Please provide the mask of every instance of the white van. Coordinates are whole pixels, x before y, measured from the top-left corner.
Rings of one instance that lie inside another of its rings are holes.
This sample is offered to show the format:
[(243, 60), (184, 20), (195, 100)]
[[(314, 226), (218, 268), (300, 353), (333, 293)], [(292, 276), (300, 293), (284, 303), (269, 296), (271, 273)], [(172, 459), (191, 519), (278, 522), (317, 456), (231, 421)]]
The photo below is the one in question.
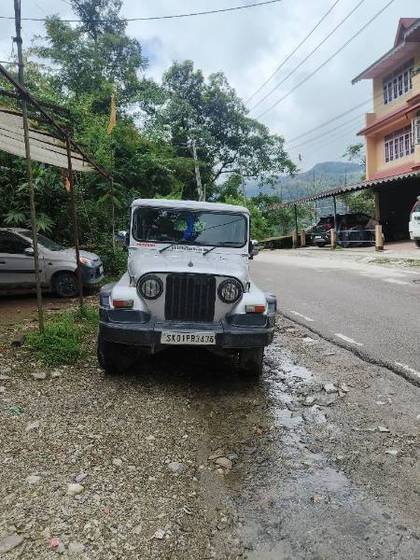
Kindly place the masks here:
[(417, 201), (414, 205), (411, 211), (410, 215), (409, 228), (410, 238), (415, 242), (416, 246), (420, 248), (420, 195)]

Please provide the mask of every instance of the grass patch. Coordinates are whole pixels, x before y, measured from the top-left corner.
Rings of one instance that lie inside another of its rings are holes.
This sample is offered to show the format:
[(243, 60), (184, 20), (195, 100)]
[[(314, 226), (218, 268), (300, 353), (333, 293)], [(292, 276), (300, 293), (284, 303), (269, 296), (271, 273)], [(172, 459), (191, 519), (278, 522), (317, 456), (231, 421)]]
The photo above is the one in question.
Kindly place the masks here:
[(98, 320), (98, 313), (95, 308), (86, 306), (82, 309), (72, 310), (55, 315), (46, 322), (44, 332), (42, 333), (34, 331), (27, 335), (27, 342), (29, 347), (37, 356), (42, 362), (49, 366), (57, 366), (65, 364), (73, 364), (83, 357), (86, 350), (85, 345), (86, 336), (91, 334), (96, 331)]

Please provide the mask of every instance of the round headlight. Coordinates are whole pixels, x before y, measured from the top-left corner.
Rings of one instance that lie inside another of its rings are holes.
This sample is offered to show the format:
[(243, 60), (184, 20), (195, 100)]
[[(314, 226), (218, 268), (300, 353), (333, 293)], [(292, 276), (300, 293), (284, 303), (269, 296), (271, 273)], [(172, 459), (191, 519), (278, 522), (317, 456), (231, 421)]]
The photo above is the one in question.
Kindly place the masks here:
[(154, 275), (146, 275), (141, 277), (137, 285), (137, 290), (140, 296), (150, 300), (157, 299), (162, 293), (163, 289), (163, 285), (162, 280), (158, 277)]
[(218, 291), (219, 298), (225, 303), (232, 304), (239, 300), (242, 294), (243, 290), (241, 283), (237, 280), (233, 279), (227, 279), (222, 282), (219, 286)]

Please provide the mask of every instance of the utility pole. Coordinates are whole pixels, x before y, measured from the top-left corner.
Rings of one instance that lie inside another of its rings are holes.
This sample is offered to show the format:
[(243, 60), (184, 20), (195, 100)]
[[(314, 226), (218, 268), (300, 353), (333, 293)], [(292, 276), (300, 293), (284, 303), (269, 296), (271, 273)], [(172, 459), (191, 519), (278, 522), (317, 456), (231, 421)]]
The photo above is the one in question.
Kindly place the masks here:
[(80, 260), (79, 232), (77, 211), (74, 188), (74, 181), (72, 165), (71, 146), (68, 135), (66, 138), (66, 147), (68, 166), (68, 177), (70, 188), (70, 200), (72, 216), (75, 248), (77, 278), (79, 291), (79, 300), (80, 310), (82, 310), (84, 304), (83, 297), (83, 287), (82, 276)]
[(206, 201), (206, 193), (205, 188), (203, 189), (200, 170), (198, 160), (196, 145), (196, 139), (191, 139), (191, 145), (194, 161), (196, 181), (197, 185), (198, 195), (198, 201)]
[[(29, 193), (31, 223), (32, 233), (36, 287), (39, 328), (42, 333), (44, 330), (44, 320), (39, 262), (38, 243), (38, 234), (37, 230), (35, 200), (32, 166), (29, 137), (28, 113), (27, 108), (27, 101), (25, 97), (22, 93), (17, 92), (21, 100), (22, 113), (23, 119), (23, 127), (27, 173)], [(16, 35), (14, 39), (17, 45), (18, 59), (18, 80), (20, 85), (24, 87), (24, 71), (21, 30), (21, 0), (14, 0), (15, 21)]]

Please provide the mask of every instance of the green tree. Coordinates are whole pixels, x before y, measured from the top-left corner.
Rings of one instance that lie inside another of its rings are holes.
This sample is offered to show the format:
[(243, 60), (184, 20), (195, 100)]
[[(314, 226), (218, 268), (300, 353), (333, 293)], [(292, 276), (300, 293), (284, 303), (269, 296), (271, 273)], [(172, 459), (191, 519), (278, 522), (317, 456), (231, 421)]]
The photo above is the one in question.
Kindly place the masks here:
[[(218, 182), (223, 175), (238, 174), (245, 178), (256, 178), (261, 181), (273, 180), (280, 172), (295, 172), (295, 167), (288, 157), (284, 147), (284, 140), (281, 136), (270, 134), (268, 128), (247, 115), (247, 111), (243, 103), (222, 73), (211, 74), (206, 80), (201, 71), (194, 69), (193, 61), (186, 61), (181, 63), (175, 62), (163, 76), (162, 89), (164, 102), (156, 105), (153, 111), (149, 113), (148, 128), (161, 130), (176, 149), (177, 154), (184, 157), (191, 157), (191, 140), (196, 141), (198, 155), (202, 179), (210, 196), (218, 189)], [(193, 174), (186, 188), (185, 196), (196, 198), (196, 186)]]
[(94, 95), (96, 104), (95, 108), (96, 112), (107, 112), (109, 108), (109, 100), (112, 90), (116, 93), (121, 108), (141, 98), (141, 93), (145, 86), (139, 74), (146, 66), (140, 43), (126, 34), (126, 22), (118, 16), (122, 4), (121, 0), (69, 0), (76, 16), (81, 19), (81, 23), (74, 26), (61, 20), (58, 16), (48, 18), (45, 25), (47, 35), (37, 41), (32, 51), (35, 55), (48, 62), (43, 71), (48, 74), (52, 85), (61, 98), (79, 98), (89, 94)]

